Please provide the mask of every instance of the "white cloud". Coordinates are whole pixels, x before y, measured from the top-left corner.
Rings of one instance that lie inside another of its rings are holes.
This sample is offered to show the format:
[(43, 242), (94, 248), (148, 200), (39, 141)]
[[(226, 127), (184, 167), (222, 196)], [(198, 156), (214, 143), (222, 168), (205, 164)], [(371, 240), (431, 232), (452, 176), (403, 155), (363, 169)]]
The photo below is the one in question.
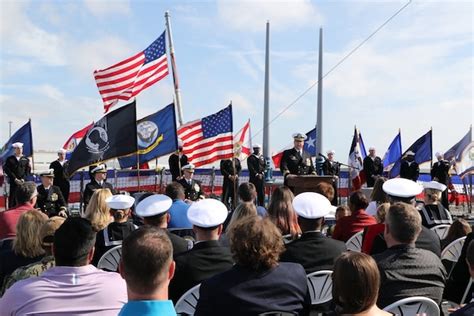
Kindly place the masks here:
[(226, 94), (225, 100), (230, 100), (232, 101), (233, 109), (237, 109), (238, 110), (246, 115), (252, 115), (256, 113), (256, 104), (252, 104), (252, 102), (248, 100), (245, 96), (238, 92), (230, 92)]
[(111, 16), (109, 15), (116, 14), (127, 15), (131, 13), (130, 4), (130, 0), (111, 0), (107, 1), (103, 0), (84, 0), (84, 3), (87, 9), (94, 15), (98, 17)]
[(323, 17), (317, 8), (309, 0), (277, 1), (272, 0), (250, 1), (233, 1), (219, 0), (217, 3), (218, 16), (221, 24), (233, 29), (244, 31), (255, 31), (262, 32), (265, 28), (266, 21), (270, 20), (272, 30), (285, 30), (289, 28), (299, 28), (309, 26), (317, 27), (323, 23)]

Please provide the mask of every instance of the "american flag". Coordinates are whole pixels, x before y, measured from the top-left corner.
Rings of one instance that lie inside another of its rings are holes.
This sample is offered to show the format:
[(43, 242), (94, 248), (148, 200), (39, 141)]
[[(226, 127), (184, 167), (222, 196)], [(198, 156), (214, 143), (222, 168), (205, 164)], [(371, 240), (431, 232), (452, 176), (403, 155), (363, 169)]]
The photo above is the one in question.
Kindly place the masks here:
[(232, 158), (233, 156), (233, 135), (232, 112), (232, 107), (231, 105), (216, 113), (198, 120), (187, 123), (178, 129), (178, 137), (184, 141), (183, 151), (187, 156), (189, 161), (197, 167), (211, 163), (218, 160)]
[(120, 100), (127, 101), (140, 93), (140, 92), (168, 75), (168, 68), (166, 51), (165, 32), (163, 32), (160, 37), (153, 42), (150, 46), (143, 51), (121, 62), (103, 70), (98, 70), (94, 71), (94, 77), (104, 104), (105, 113)]

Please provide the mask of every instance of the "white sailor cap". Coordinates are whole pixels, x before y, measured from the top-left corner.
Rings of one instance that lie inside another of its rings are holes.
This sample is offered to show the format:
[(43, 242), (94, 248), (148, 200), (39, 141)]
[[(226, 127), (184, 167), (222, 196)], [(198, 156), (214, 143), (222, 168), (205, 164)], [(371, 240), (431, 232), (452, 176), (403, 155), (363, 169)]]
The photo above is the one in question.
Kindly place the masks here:
[(161, 194), (155, 194), (146, 198), (139, 202), (137, 206), (135, 211), (138, 216), (143, 217), (149, 217), (161, 214), (167, 212), (171, 208), (172, 202), (171, 198), (165, 195)]
[(258, 143), (257, 143), (253, 145), (252, 148), (262, 148), (262, 145)]
[(23, 148), (23, 146), (24, 144), (20, 142), (16, 142), (12, 144), (12, 147), (15, 148)]
[(295, 133), (291, 136), (296, 140), (306, 140), (307, 138), (306, 134), (302, 133), (297, 132), (299, 133)]
[(187, 164), (182, 167), (182, 170), (193, 170), (195, 169), (195, 165), (191, 163)]
[(335, 153), (335, 151), (331, 149), (332, 150), (328, 150), (327, 153), (327, 155), (331, 155), (330, 154), (334, 155)]
[(393, 178), (395, 179), (390, 179), (385, 182), (382, 187), (384, 192), (391, 196), (403, 198), (408, 198), (416, 196), (422, 192), (422, 186), (411, 180), (406, 179), (402, 178)]
[(442, 192), (446, 190), (447, 186), (443, 184), (436, 181), (431, 181), (429, 182), (424, 182), (423, 185), (424, 189), (430, 189), (437, 190)]
[(294, 198), (292, 203), (294, 209), (298, 216), (309, 219), (315, 219), (323, 217), (329, 214), (331, 210), (331, 204), (328, 199), (324, 196), (318, 193), (312, 192), (305, 192), (299, 194)]
[(416, 153), (410, 150), (408, 151), (407, 151), (405, 155), (407, 156), (411, 155), (412, 156), (416, 155), (414, 154)]
[(184, 143), (182, 139), (178, 138), (178, 147), (183, 147), (184, 145)]
[(443, 153), (441, 152), (436, 152), (435, 157), (439, 158), (437, 157), (443, 157)]
[(105, 201), (109, 208), (116, 210), (125, 210), (131, 208), (135, 202), (134, 198), (128, 195), (124, 195), (120, 194), (118, 195), (114, 195), (106, 199)]
[(91, 173), (95, 174), (93, 173), (107, 173), (106, 166), (103, 164), (99, 164), (99, 165), (92, 169), (91, 172)]
[(67, 152), (67, 150), (63, 148), (59, 148), (61, 149), (58, 149), (57, 153), (60, 154), (66, 154)]
[(369, 146), (369, 151), (374, 151), (377, 149), (375, 147), (371, 146), (370, 148)]
[(54, 169), (50, 169), (42, 172), (41, 171), (39, 175), (42, 177), (54, 177)]
[(189, 208), (187, 214), (188, 220), (194, 225), (198, 227), (207, 228), (213, 227), (217, 226), (221, 224), (226, 220), (228, 213), (226, 206), (220, 201), (215, 199), (205, 199), (193, 203)]

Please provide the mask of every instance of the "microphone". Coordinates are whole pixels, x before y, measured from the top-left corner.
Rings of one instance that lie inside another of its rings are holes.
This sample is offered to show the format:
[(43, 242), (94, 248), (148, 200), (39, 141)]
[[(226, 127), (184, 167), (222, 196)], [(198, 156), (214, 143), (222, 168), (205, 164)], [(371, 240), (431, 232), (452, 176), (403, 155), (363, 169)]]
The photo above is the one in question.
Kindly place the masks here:
[(326, 160), (328, 160), (328, 158), (324, 155), (322, 153), (318, 153), (318, 157), (319, 156), (325, 159)]

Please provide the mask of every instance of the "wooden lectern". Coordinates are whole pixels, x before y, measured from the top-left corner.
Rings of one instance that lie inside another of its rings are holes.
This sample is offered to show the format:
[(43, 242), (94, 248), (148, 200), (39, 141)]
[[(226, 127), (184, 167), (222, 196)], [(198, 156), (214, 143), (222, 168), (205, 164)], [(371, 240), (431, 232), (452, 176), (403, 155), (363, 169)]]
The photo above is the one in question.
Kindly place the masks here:
[(315, 187), (321, 182), (325, 182), (332, 185), (334, 180), (333, 181), (334, 176), (329, 176), (307, 175), (298, 176), (287, 178), (287, 186), (291, 189), (295, 196), (300, 193), (307, 192), (316, 192)]

